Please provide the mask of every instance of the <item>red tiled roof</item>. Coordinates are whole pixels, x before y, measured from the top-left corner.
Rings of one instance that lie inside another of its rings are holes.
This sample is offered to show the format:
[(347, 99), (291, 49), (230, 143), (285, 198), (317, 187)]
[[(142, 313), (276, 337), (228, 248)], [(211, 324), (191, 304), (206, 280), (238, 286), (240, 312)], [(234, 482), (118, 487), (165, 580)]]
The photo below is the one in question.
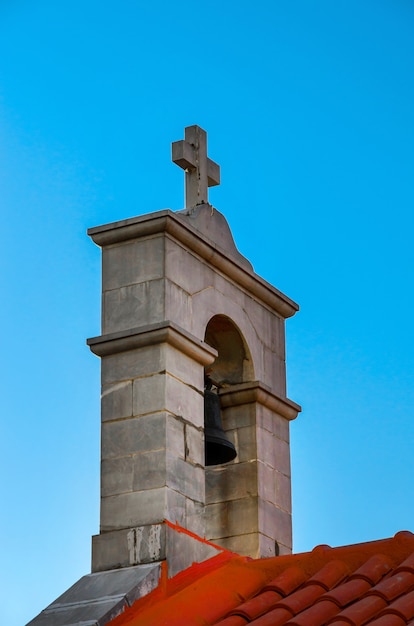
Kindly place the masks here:
[(414, 534), (404, 531), (389, 539), (336, 548), (321, 545), (309, 553), (254, 560), (228, 553), (192, 567), (170, 580), (164, 579), (155, 591), (140, 600), (111, 622), (110, 626), (242, 626), (249, 624), (256, 626), (363, 626), (414, 626)]

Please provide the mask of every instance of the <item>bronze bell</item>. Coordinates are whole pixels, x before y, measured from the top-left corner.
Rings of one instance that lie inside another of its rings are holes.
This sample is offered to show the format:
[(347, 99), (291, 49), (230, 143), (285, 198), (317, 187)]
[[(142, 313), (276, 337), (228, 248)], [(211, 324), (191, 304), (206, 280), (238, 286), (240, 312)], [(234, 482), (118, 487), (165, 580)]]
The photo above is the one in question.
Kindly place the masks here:
[(217, 393), (211, 390), (209, 384), (204, 391), (204, 414), (205, 436), (205, 466), (216, 465), (226, 463), (234, 459), (238, 455), (232, 442), (227, 439), (222, 426), (220, 406), (220, 399)]

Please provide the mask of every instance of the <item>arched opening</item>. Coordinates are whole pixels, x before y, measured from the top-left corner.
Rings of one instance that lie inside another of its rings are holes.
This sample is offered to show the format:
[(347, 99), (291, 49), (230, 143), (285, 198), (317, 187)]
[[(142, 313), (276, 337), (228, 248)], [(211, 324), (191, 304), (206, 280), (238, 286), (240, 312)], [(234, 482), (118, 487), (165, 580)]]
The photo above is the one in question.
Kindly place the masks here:
[(248, 381), (254, 378), (252, 359), (247, 345), (239, 330), (229, 317), (222, 315), (216, 315), (211, 319), (207, 325), (205, 335), (205, 342), (217, 350), (218, 356), (214, 363), (206, 368), (206, 376), (219, 388)]
[(206, 328), (205, 341), (217, 350), (218, 355), (213, 364), (205, 368), (204, 415), (205, 439), (205, 466), (220, 466), (234, 460), (237, 455), (236, 445), (233, 441), (234, 433), (229, 433), (230, 437), (225, 432), (227, 426), (223, 423), (220, 396), (220, 390), (243, 382), (252, 375), (252, 362), (248, 348), (239, 330), (229, 318), (223, 315), (217, 315), (210, 320)]

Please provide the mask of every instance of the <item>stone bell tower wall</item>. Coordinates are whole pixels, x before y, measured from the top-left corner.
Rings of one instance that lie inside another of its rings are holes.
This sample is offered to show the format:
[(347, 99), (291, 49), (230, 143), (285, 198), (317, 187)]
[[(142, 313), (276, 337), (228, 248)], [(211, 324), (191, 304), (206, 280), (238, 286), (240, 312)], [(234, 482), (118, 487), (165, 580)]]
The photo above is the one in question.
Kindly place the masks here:
[[(297, 305), (254, 273), (249, 262), (237, 252), (225, 218), (209, 205), (202, 205), (191, 211), (176, 213), (167, 210), (91, 229), (88, 234), (102, 249), (102, 336), (87, 340), (91, 350), (102, 358), (102, 411), (101, 518), (100, 534), (93, 538), (93, 570), (108, 569), (164, 558), (168, 552), (168, 544), (162, 522), (166, 519), (226, 547), (256, 556), (274, 553), (275, 540), (288, 552), (291, 546), (290, 515), (290, 483), (288, 421), (296, 416), (299, 407), (286, 399), (284, 320), (295, 313)], [(204, 373), (217, 359), (217, 350), (204, 341), (209, 320), (218, 315), (225, 316), (237, 327), (248, 349), (249, 367), (243, 371), (254, 372), (254, 380), (229, 381), (221, 389), (224, 425), (240, 453), (235, 462), (217, 469), (204, 470), (203, 409)], [(280, 475), (276, 486), (275, 471)]]

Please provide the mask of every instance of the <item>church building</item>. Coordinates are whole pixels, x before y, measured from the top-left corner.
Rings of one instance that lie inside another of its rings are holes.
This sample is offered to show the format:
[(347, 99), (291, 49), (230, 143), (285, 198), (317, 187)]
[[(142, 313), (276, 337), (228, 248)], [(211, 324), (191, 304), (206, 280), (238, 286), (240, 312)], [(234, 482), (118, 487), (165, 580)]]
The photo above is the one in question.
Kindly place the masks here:
[(295, 626), (350, 625), (395, 626), (414, 625), (414, 535), (404, 530), (393, 538), (337, 548), (318, 546), (310, 553), (292, 554), (292, 527), (289, 425), (302, 409), (286, 395), (285, 320), (297, 313), (299, 305), (255, 273), (250, 262), (238, 252), (225, 217), (208, 202), (208, 187), (220, 184), (220, 167), (208, 157), (206, 132), (198, 126), (186, 127), (184, 139), (172, 143), (172, 159), (185, 173), (185, 209), (177, 212), (165, 210), (92, 228), (87, 233), (102, 252), (102, 334), (87, 340), (90, 350), (101, 359), (101, 497), (99, 534), (92, 538), (92, 570), (38, 615), (27, 626), (246, 626)]

